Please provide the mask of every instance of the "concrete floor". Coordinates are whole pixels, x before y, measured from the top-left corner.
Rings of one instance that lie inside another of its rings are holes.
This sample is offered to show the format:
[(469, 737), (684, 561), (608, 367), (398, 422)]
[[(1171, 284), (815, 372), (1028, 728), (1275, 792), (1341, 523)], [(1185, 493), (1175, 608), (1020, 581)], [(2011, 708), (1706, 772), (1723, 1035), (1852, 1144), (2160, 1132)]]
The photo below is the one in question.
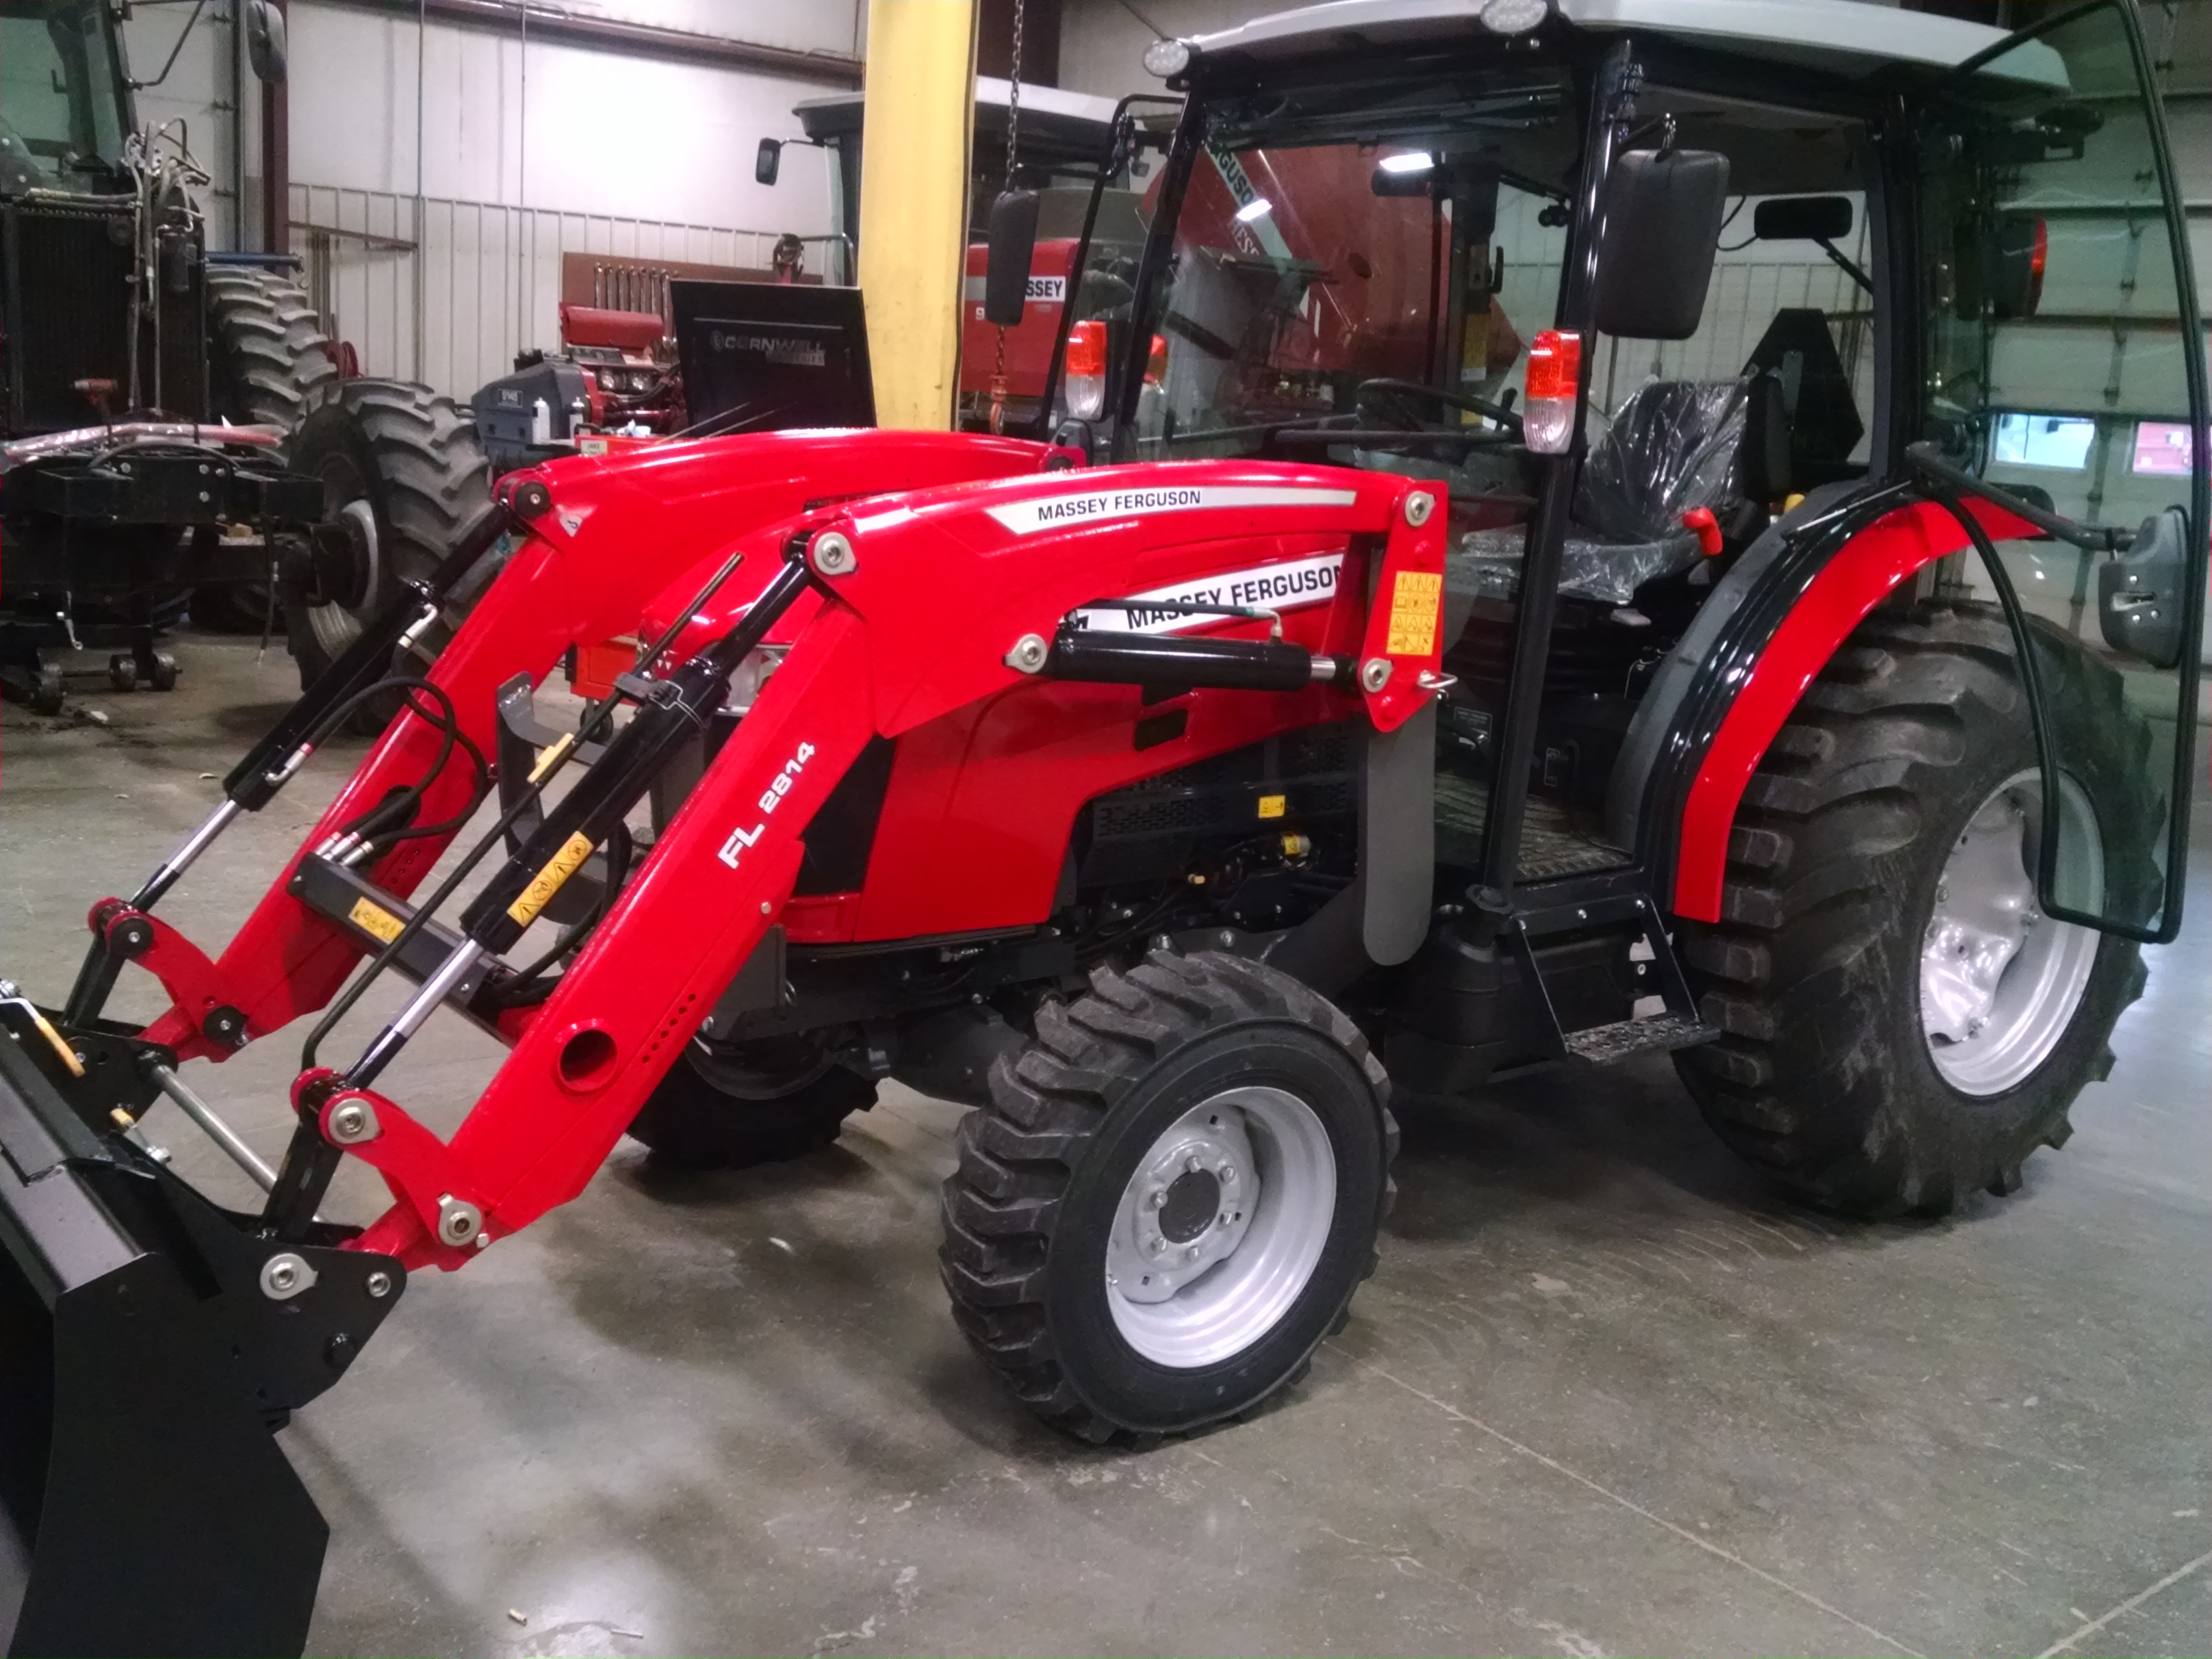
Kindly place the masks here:
[[(1256, 1422), (1141, 1453), (1081, 1448), (1039, 1428), (1007, 1401), (955, 1335), (935, 1278), (935, 1197), (957, 1109), (895, 1089), (834, 1148), (798, 1164), (722, 1177), (671, 1177), (625, 1142), (582, 1199), (454, 1276), (422, 1278), (349, 1376), (282, 1437), (334, 1529), (310, 1651), (578, 1655), (717, 1651), (2203, 1654), (2212, 1642), (2212, 1197), (2210, 817), (2200, 803), (2189, 935), (2154, 958), (2148, 994), (2123, 1020), (2113, 1079), (2085, 1095), (2068, 1150), (2031, 1160), (2025, 1192), (1926, 1225), (1845, 1226), (1781, 1203), (1710, 1137), (1663, 1062), (1531, 1080), (1408, 1125), (1382, 1267), (1301, 1389)], [(216, 777), (289, 695), (289, 660), (186, 635), (178, 694), (91, 695), (107, 726), (5, 715), (0, 896), (7, 972), (57, 1000), (80, 952), (86, 903), (134, 884), (216, 799)], [(220, 941), (336, 784), (334, 760), (234, 833), (164, 906), (197, 939)], [(445, 1129), (497, 1062), (489, 1040), (449, 1021), (418, 1041), (386, 1084)], [(297, 1047), (277, 1040), (197, 1079), (273, 1158)], [(195, 1180), (243, 1202), (246, 1182), (166, 1106), (148, 1121)], [(366, 1220), (381, 1193), (351, 1169), (331, 1208)], [(131, 975), (121, 1012), (155, 1012), (150, 979)]]

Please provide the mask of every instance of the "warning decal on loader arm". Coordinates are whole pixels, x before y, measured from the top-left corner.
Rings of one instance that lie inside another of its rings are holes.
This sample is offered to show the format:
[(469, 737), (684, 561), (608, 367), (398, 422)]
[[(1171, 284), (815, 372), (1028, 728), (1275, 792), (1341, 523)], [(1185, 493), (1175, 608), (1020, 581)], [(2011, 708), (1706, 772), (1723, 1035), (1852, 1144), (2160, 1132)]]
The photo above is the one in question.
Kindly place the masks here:
[(1385, 651), (1392, 656), (1425, 657), (1434, 653), (1443, 578), (1437, 574), (1401, 569), (1395, 576)]
[(568, 840), (507, 908), (507, 915), (517, 923), (527, 927), (570, 877), (590, 856), (593, 843), (579, 832)]

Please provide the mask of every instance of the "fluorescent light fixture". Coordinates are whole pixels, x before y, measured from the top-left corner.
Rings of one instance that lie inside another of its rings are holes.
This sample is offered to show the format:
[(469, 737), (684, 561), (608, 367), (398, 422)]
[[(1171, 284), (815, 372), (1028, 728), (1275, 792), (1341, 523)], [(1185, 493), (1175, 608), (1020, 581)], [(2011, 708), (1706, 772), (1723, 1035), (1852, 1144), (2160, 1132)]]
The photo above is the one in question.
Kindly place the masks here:
[(1249, 223), (1270, 213), (1272, 210), (1272, 203), (1266, 198), (1255, 198), (1252, 201), (1237, 210), (1234, 216), (1238, 222)]
[(1382, 171), (1394, 174), (1408, 174), (1430, 171), (1434, 166), (1434, 157), (1427, 152), (1406, 152), (1382, 157), (1379, 163)]

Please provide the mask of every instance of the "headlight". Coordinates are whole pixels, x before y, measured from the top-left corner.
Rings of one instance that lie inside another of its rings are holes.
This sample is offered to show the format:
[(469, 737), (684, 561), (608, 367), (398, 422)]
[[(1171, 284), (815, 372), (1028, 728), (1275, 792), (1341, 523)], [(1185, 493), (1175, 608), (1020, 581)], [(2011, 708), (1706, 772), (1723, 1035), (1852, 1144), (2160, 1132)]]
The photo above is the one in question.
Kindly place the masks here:
[(1532, 29), (1544, 21), (1549, 11), (1548, 0), (1490, 0), (1480, 13), (1480, 21), (1485, 27), (1496, 33), (1505, 35), (1518, 34)]
[(1155, 40), (1145, 50), (1142, 59), (1145, 69), (1158, 78), (1165, 79), (1182, 72), (1190, 62), (1191, 52), (1188, 43), (1180, 40), (1169, 38)]

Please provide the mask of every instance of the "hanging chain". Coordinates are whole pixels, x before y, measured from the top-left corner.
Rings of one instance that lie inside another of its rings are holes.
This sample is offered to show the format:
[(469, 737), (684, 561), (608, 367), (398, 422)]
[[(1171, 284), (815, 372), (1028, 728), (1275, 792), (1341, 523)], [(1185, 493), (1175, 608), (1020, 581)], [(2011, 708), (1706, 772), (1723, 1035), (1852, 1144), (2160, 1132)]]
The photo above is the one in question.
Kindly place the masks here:
[[(1025, 0), (1014, 0), (1013, 21), (1009, 82), (1009, 115), (1006, 142), (1006, 161), (1003, 189), (1010, 192), (1016, 185), (1018, 161), (1019, 101)], [(991, 380), (990, 428), (994, 436), (1002, 433), (1007, 391), (1006, 327), (1000, 324), (997, 329), (995, 368)]]

